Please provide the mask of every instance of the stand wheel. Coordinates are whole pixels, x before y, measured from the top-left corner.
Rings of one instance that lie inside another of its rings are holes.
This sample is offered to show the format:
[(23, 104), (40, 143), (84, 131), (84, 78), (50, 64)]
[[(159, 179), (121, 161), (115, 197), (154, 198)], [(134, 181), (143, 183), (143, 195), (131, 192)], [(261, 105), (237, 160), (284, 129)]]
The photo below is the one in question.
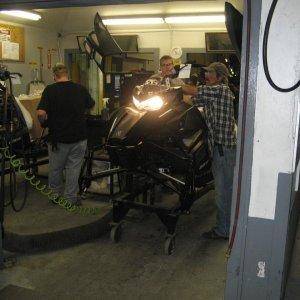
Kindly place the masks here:
[(10, 268), (16, 265), (17, 261), (16, 258), (12, 257), (7, 257), (6, 259), (5, 257), (2, 264), (0, 264), (0, 270), (4, 270), (5, 269)]
[(175, 248), (175, 237), (167, 237), (165, 241), (164, 248), (164, 252), (166, 255), (170, 255), (174, 252)]
[(122, 234), (122, 227), (120, 223), (119, 225), (117, 225), (113, 227), (112, 228), (110, 233), (110, 237), (111, 239), (114, 243), (118, 243), (120, 241)]

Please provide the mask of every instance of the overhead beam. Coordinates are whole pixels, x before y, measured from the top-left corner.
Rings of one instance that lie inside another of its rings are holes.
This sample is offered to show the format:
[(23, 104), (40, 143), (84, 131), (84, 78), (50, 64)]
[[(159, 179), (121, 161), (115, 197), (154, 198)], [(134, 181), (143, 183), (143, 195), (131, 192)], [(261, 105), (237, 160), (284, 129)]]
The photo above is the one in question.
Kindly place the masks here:
[[(2, 0), (0, 7), (2, 9), (27, 9), (50, 8), (68, 7), (91, 6), (104, 5), (139, 4), (153, 3), (164, 2), (173, 2), (169, 0)], [(178, 0), (172, 0), (175, 1), (180, 1)]]

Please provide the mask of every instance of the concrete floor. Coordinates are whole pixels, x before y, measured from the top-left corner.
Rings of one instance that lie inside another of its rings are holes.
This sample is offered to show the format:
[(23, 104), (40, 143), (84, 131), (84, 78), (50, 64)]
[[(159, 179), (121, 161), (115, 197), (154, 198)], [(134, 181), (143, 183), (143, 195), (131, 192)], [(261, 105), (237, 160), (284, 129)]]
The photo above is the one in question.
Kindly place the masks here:
[(192, 214), (188, 216), (182, 216), (178, 225), (175, 253), (170, 257), (163, 255), (164, 228), (155, 215), (145, 216), (139, 212), (132, 212), (128, 217), (128, 221), (125, 226), (122, 241), (118, 244), (113, 244), (110, 240), (108, 233), (98, 240), (70, 248), (52, 252), (18, 256), (18, 261), (15, 267), (3, 271), (0, 280), (0, 290), (2, 289), (2, 298), (7, 299), (22, 299), (185, 299), (222, 300), (225, 283), (226, 251), (227, 244), (223, 241), (208, 241), (200, 238), (201, 233), (212, 226), (214, 222), (213, 192), (210, 192), (193, 206)]
[[(114, 245), (110, 240), (109, 233), (104, 234), (100, 239), (87, 243), (65, 249), (28, 255), (16, 254), (17, 263), (14, 267), (1, 271), (0, 282), (0, 299), (136, 299), (186, 299), (219, 300), (223, 299), (226, 275), (226, 254), (227, 245), (226, 241), (208, 241), (201, 238), (201, 233), (208, 229), (214, 224), (215, 216), (213, 201), (214, 196), (212, 190), (193, 206), (191, 215), (181, 217), (178, 223), (175, 253), (171, 256), (163, 255), (163, 243), (166, 230), (155, 215), (146, 216), (140, 212), (132, 211), (128, 216), (121, 242)], [(300, 299), (300, 226), (298, 231), (285, 300), (293, 300)], [(35, 198), (32, 191), (30, 197)]]

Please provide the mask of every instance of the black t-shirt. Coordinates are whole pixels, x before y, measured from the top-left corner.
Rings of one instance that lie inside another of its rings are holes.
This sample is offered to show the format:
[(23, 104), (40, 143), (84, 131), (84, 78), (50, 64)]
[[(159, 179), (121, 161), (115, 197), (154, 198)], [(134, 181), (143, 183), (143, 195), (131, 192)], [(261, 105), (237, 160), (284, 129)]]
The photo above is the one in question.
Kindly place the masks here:
[(49, 129), (49, 140), (53, 142), (70, 143), (74, 143), (83, 140), (87, 138), (87, 132), (85, 114), (86, 109), (89, 109), (93, 107), (95, 103), (86, 88), (70, 81), (58, 82), (47, 86), (44, 91), (37, 109), (45, 110), (48, 117), (47, 121)]

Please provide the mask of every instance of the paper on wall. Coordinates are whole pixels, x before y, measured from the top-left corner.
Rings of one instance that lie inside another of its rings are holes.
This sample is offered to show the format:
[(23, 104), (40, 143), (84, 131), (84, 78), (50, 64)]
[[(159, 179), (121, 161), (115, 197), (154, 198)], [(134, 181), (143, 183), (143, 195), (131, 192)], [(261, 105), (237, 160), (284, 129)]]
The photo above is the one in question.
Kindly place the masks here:
[(11, 37), (11, 35), (10, 30), (4, 28), (0, 28), (0, 42), (9, 41), (10, 41)]
[(2, 44), (2, 59), (17, 60), (19, 60), (19, 44), (17, 43), (12, 42), (8, 41), (3, 41)]

